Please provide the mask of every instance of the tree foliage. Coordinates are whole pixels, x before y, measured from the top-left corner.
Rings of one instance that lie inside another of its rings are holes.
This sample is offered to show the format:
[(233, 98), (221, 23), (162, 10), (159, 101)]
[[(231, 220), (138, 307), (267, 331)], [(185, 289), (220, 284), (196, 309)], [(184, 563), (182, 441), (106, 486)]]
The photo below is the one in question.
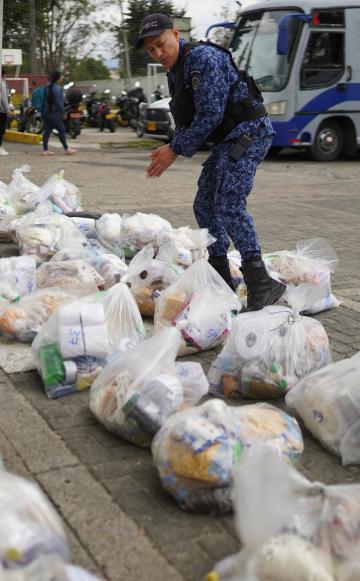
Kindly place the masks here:
[(84, 59), (78, 60), (74, 58), (69, 59), (67, 70), (69, 80), (74, 81), (108, 79), (110, 78), (110, 74), (108, 69), (100, 59), (96, 59), (89, 57), (85, 57)]
[[(103, 29), (103, 24), (96, 21), (96, 14), (97, 4), (96, 0), (36, 0), (37, 58), (42, 72), (66, 68), (67, 62), (73, 57), (86, 56), (91, 52), (95, 45), (91, 45), (89, 39), (95, 38), (95, 34)], [(21, 48), (24, 52), (24, 61), (28, 62), (29, 48), (29, 0), (10, 0), (5, 2), (4, 17), (4, 46), (12, 48)]]
[[(185, 10), (176, 8), (171, 0), (129, 0), (124, 20), (124, 25), (126, 26), (129, 46), (131, 68), (134, 75), (143, 72), (146, 68), (147, 63), (152, 62), (147, 55), (144, 50), (137, 51), (134, 47), (135, 42), (138, 36), (141, 20), (147, 15), (153, 13), (162, 13), (166, 14), (171, 18), (176, 16), (179, 17), (184, 16)], [(124, 47), (123, 40), (124, 40), (122, 26), (113, 26), (120, 54), (122, 53)]]

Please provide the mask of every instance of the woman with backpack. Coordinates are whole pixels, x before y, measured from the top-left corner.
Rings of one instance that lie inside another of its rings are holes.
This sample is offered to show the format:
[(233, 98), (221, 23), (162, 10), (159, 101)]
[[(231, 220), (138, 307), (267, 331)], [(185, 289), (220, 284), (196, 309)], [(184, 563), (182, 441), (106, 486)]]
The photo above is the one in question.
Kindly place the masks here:
[(70, 155), (75, 153), (77, 149), (72, 149), (67, 145), (65, 124), (63, 120), (65, 112), (64, 103), (64, 97), (60, 85), (62, 81), (62, 75), (58, 70), (52, 73), (50, 80), (50, 84), (45, 87), (44, 94), (44, 100), (42, 112), (44, 122), (43, 143), (43, 155), (54, 155), (54, 152), (48, 150), (48, 143), (51, 133), (55, 128), (58, 132), (58, 136), (65, 150), (65, 154)]

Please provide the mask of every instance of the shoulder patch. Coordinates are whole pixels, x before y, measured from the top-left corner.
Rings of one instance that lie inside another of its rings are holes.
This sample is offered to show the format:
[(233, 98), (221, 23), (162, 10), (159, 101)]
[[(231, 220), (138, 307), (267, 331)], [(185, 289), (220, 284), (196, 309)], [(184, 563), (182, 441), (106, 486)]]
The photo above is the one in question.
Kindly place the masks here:
[(192, 71), (191, 74), (191, 84), (192, 88), (194, 91), (198, 89), (201, 83), (200, 72), (201, 71)]

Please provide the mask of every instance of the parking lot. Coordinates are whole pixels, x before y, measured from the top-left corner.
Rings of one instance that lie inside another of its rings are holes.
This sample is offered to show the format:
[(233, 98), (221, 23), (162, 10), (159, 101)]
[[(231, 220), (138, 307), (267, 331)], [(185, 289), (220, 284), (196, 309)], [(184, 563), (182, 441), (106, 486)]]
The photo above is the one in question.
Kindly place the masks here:
[[(0, 451), (8, 468), (38, 481), (61, 514), (69, 532), (74, 562), (84, 566), (108, 580), (200, 580), (218, 560), (236, 551), (239, 547), (231, 516), (219, 517), (183, 513), (162, 489), (148, 451), (133, 447), (105, 431), (95, 420), (88, 409), (88, 393), (82, 393), (57, 400), (47, 400), (36, 372), (0, 376)], [(360, 179), (359, 159), (339, 161), (327, 164), (308, 161), (303, 153), (286, 152), (277, 158), (266, 160), (259, 169), (249, 206), (255, 220), (264, 252), (294, 248), (298, 240), (320, 236), (326, 239), (338, 254), (339, 264), (333, 280), (333, 291), (343, 304), (336, 309), (318, 315), (329, 336), (334, 360), (350, 356), (360, 350), (360, 253), (359, 249)], [(66, 178), (76, 184), (81, 191), (83, 209), (100, 212), (115, 211), (121, 214), (137, 211), (156, 213), (169, 220), (174, 227), (186, 225), (196, 226), (192, 206), (201, 165), (209, 153), (203, 150), (192, 159), (179, 158), (160, 179), (149, 180), (144, 176), (152, 141), (138, 139), (132, 131), (121, 128), (114, 134), (85, 129), (73, 145), (78, 147), (77, 155), (66, 157), (56, 141), (52, 141), (56, 155), (45, 158), (41, 156), (41, 146), (5, 143), (10, 156), (0, 159), (0, 180), (9, 181), (13, 169), (25, 163), (31, 166), (30, 179), (39, 184), (51, 175), (64, 169)], [(357, 466), (342, 467), (338, 458), (327, 452), (304, 430), (305, 450), (300, 467), (307, 477), (326, 482), (360, 482), (360, 470)], [(207, 368), (214, 358), (214, 352), (210, 351), (193, 357)], [(2, 244), (2, 256), (14, 250)]]

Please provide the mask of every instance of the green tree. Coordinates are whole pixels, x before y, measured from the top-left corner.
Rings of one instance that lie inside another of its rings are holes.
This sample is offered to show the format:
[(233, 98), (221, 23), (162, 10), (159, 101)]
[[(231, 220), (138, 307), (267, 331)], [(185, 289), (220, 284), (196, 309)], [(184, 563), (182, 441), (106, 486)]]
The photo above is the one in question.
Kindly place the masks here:
[[(88, 56), (95, 46), (96, 34), (103, 29), (103, 23), (98, 21), (96, 17), (96, 11), (98, 7), (97, 0), (35, 0), (37, 41), (37, 58), (42, 72), (65, 68), (71, 57)], [(23, 59), (26, 67), (29, 61), (30, 44), (29, 40), (30, 34), (30, 0), (6, 0), (4, 8), (4, 36), (3, 45), (10, 48), (19, 48), (23, 50)], [(88, 40), (92, 38), (93, 44)]]
[(78, 60), (74, 58), (69, 59), (67, 73), (68, 71), (69, 80), (78, 81), (88, 80), (109, 79), (110, 77), (110, 73), (108, 69), (100, 59), (96, 59), (89, 57), (85, 57), (84, 59)]
[[(152, 62), (149, 58), (144, 50), (139, 51), (135, 50), (134, 45), (138, 36), (141, 20), (148, 14), (161, 12), (167, 14), (170, 18), (175, 16), (180, 17), (185, 15), (185, 9), (177, 9), (171, 0), (130, 0), (127, 4), (127, 9), (123, 23), (127, 30), (131, 67), (133, 74), (144, 73), (146, 70), (147, 63)], [(122, 25), (113, 27), (120, 55), (123, 55), (124, 46), (123, 42), (124, 38)]]
[[(210, 33), (210, 39), (221, 46), (225, 47), (227, 46), (233, 32), (231, 29), (221, 28), (214, 28)], [(214, 22), (233, 22), (237, 19), (233, 12), (228, 6), (223, 6), (219, 14), (215, 16)]]

